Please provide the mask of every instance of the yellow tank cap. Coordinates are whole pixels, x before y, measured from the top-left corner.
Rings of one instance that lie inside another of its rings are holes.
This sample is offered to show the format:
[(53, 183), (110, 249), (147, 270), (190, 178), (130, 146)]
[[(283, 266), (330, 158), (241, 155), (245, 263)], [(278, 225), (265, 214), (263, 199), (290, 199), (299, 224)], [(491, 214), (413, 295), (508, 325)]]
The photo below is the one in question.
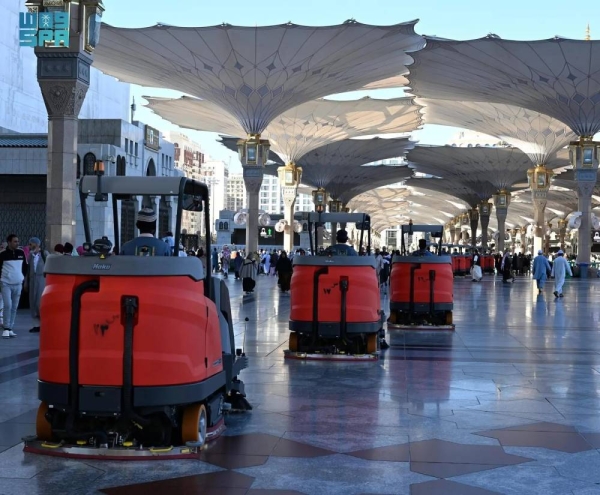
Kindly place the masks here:
[(171, 445), (170, 447), (162, 448), (150, 448), (149, 451), (153, 453), (165, 453), (169, 452), (173, 450), (173, 448)]
[(77, 440), (76, 444), (82, 446), (87, 444), (87, 441), (83, 440)]
[(129, 441), (125, 441), (127, 442), (123, 442), (123, 446), (126, 447), (131, 447), (133, 446), (133, 442)]
[(45, 442), (45, 443), (40, 444), (43, 446), (41, 447), (53, 449), (61, 447), (63, 445), (60, 443), (54, 444)]

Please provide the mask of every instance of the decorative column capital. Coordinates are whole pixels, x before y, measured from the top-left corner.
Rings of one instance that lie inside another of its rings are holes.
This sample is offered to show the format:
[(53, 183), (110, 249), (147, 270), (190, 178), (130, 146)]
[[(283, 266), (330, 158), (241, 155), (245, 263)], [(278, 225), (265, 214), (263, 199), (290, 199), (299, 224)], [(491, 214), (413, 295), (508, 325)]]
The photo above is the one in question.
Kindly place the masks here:
[(243, 167), (258, 167), (262, 168), (267, 163), (270, 149), (270, 144), (268, 140), (260, 139), (260, 134), (251, 134), (245, 139), (238, 140), (237, 145), (239, 158)]
[(497, 193), (493, 195), (493, 200), (498, 216), (501, 212), (498, 210), (504, 210), (504, 216), (506, 216), (506, 212), (511, 201), (511, 193), (504, 189), (500, 189)]
[(489, 218), (490, 215), (494, 204), (488, 201), (482, 201), (477, 207), (479, 212), (480, 218), (487, 217)]

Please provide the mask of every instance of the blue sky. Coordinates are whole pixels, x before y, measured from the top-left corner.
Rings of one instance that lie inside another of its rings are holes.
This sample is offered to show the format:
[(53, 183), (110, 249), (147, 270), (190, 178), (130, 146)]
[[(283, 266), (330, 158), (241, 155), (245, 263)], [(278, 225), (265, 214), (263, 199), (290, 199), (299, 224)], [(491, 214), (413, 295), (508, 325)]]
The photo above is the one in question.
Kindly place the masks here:
[[(592, 38), (598, 39), (594, 32), (600, 32), (600, 2), (585, 2), (584, 8), (576, 9), (563, 0), (505, 0), (501, 2), (486, 0), (431, 0), (404, 2), (396, 0), (264, 0), (253, 2), (237, 0), (215, 1), (195, 0), (103, 0), (106, 10), (103, 20), (112, 25), (123, 27), (142, 27), (162, 23), (183, 26), (208, 26), (224, 23), (249, 26), (279, 24), (290, 21), (297, 24), (314, 25), (338, 24), (350, 18), (369, 24), (393, 24), (420, 18), (416, 28), (417, 33), (456, 39), (468, 39), (477, 38), (493, 33), (507, 39), (526, 40), (550, 38), (556, 35), (569, 38), (583, 39), (588, 21), (591, 25)], [(154, 115), (141, 104), (141, 95), (177, 96), (178, 93), (134, 86), (132, 92), (138, 102), (136, 118), (164, 131), (178, 128)], [(239, 165), (237, 157), (215, 142), (216, 134), (186, 131), (188, 135), (199, 142), (213, 158), (229, 161), (234, 169)], [(457, 130), (439, 126), (427, 126), (413, 135), (424, 144), (444, 144)], [(386, 98), (402, 95), (401, 91), (387, 90), (385, 91), (355, 94)]]

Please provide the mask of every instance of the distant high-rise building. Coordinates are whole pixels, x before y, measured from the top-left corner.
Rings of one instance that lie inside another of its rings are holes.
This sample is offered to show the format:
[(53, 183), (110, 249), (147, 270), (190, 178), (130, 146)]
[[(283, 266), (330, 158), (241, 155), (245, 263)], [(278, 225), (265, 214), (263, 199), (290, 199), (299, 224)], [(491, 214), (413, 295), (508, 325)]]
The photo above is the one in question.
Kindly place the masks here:
[(230, 173), (227, 185), (226, 205), (225, 208), (235, 212), (245, 207), (246, 197), (246, 190), (242, 173)]
[[(209, 187), (210, 203), (210, 216), (211, 222), (215, 219), (219, 218), (219, 212), (227, 207), (227, 196), (229, 177), (229, 170), (228, 166), (224, 161), (212, 160), (208, 159), (202, 164), (200, 176), (200, 181), (205, 183)], [(204, 225), (202, 225), (199, 230), (204, 234)]]
[[(175, 149), (174, 154), (175, 168), (181, 170), (187, 178), (201, 180), (201, 168), (205, 160), (205, 156), (200, 145), (183, 134), (175, 132), (168, 132), (166, 135), (167, 139), (174, 144)], [(194, 212), (184, 211), (182, 217), (182, 231), (184, 230), (189, 234), (194, 234), (201, 231), (202, 218), (202, 214)]]

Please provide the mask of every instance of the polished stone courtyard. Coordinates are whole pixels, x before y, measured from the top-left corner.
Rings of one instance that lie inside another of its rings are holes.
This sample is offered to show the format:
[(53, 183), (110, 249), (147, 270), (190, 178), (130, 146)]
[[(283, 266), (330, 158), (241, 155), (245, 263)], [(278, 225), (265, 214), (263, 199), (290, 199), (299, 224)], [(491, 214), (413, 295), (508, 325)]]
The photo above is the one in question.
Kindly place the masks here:
[(237, 338), (252, 361), (242, 376), (254, 410), (248, 414), (228, 416), (226, 434), (203, 451), (202, 460), (125, 462), (78, 461), (23, 454), (20, 438), (34, 432), (38, 335), (26, 332), (33, 325), (26, 313), (19, 314), (17, 325), (18, 338), (0, 341), (0, 494), (152, 494), (175, 493), (235, 495), (336, 494), (487, 495), (495, 493), (521, 495), (600, 495), (600, 280), (567, 280), (564, 299), (555, 300), (550, 283), (539, 296), (530, 279), (522, 276), (512, 286), (488, 275), (481, 284), (458, 278), (455, 283), (455, 333), (388, 332), (387, 339), (391, 346), (377, 363), (287, 362), (282, 358), (288, 336), (289, 296), (279, 294), (274, 277), (259, 277), (255, 294), (243, 297), (240, 282), (229, 279)]

